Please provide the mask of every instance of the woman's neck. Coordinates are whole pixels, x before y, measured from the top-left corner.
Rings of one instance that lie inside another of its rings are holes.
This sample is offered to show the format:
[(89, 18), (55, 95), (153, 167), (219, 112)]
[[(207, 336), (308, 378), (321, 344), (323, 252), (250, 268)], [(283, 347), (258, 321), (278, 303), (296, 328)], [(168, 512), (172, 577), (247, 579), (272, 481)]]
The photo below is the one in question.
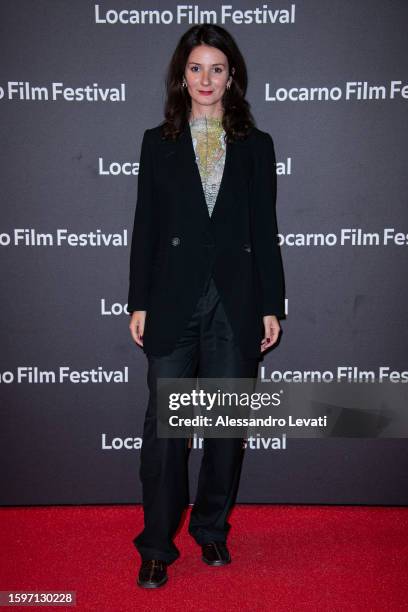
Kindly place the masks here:
[(190, 110), (189, 121), (191, 121), (197, 119), (212, 121), (222, 121), (223, 115), (223, 113), (218, 112), (218, 114), (212, 114), (207, 110), (196, 109), (194, 110)]

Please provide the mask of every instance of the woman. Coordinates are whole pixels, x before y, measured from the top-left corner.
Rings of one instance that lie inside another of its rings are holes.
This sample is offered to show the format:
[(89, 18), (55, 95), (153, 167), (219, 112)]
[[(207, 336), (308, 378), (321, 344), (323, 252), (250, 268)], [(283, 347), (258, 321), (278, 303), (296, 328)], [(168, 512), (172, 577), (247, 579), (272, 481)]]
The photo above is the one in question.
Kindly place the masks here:
[[(187, 440), (156, 438), (157, 378), (256, 378), (260, 354), (276, 343), (280, 330), (278, 318), (284, 316), (283, 278), (275, 215), (276, 181), (274, 145), (270, 134), (256, 128), (246, 100), (247, 76), (244, 60), (231, 35), (218, 25), (194, 25), (180, 39), (168, 68), (165, 121), (144, 133), (141, 150), (137, 201), (131, 246), (128, 309), (131, 314), (130, 329), (132, 337), (147, 355), (150, 397), (145, 417), (140, 472), (143, 487), (144, 529), (133, 541), (142, 558), (138, 579), (139, 586), (150, 588), (161, 586), (167, 579), (167, 567), (181, 555), (173, 540), (183, 512), (189, 502), (187, 463), (189, 445)], [(231, 525), (226, 520), (236, 498), (244, 449), (241, 439), (205, 439), (196, 499), (191, 513), (189, 532), (201, 547), (203, 561), (211, 565), (222, 565), (232, 560), (225, 541)]]

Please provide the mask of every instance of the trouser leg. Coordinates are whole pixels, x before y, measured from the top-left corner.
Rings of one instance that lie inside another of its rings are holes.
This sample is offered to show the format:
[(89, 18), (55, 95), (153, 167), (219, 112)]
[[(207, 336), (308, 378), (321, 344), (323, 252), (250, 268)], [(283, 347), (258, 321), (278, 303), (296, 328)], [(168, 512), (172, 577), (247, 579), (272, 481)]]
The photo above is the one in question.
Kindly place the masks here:
[[(206, 438), (200, 470), (197, 494), (190, 518), (189, 531), (199, 545), (214, 541), (225, 541), (230, 527), (227, 518), (236, 500), (244, 454), (243, 438)], [(249, 378), (256, 379), (259, 359), (244, 358), (234, 340), (234, 336), (213, 280), (211, 280), (206, 296), (206, 304), (201, 321), (200, 338), (200, 358), (198, 372), (199, 378)]]
[(189, 525), (189, 532), (200, 545), (213, 541), (226, 541), (228, 532), (231, 527), (227, 520), (229, 514), (236, 500), (244, 452), (242, 439), (225, 439), (205, 438), (204, 443), (204, 452), (200, 470), (198, 487), (195, 502), (191, 513)]
[(144, 529), (133, 541), (143, 559), (161, 559), (170, 564), (179, 557), (180, 553), (173, 541), (184, 510), (189, 504), (188, 483), (188, 438), (170, 439), (157, 437), (157, 396), (156, 383), (158, 378), (192, 378), (196, 376), (198, 356), (198, 328), (199, 312), (198, 308), (188, 327), (186, 333), (171, 354), (159, 357), (148, 355), (148, 384), (150, 395), (144, 423), (143, 440), (140, 459), (140, 475), (143, 493)]

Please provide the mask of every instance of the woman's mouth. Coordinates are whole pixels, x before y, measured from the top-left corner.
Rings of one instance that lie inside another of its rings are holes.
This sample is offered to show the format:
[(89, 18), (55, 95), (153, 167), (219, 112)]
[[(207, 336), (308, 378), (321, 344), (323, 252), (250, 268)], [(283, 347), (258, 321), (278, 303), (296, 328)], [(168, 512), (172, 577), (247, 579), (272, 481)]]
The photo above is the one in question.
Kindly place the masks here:
[(213, 93), (212, 89), (211, 91), (199, 90), (199, 92), (201, 95), (205, 95), (207, 96), (212, 94)]

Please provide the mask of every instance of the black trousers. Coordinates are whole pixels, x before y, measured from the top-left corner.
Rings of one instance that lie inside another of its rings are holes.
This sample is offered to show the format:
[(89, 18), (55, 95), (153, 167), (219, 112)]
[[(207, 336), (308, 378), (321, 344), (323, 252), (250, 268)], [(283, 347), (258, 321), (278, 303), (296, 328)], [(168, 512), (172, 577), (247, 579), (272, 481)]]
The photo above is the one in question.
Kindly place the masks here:
[[(147, 380), (150, 393), (144, 424), (140, 471), (143, 493), (144, 529), (133, 541), (143, 559), (161, 559), (170, 564), (179, 557), (180, 553), (173, 541), (184, 510), (189, 505), (188, 470), (189, 440), (184, 438), (174, 439), (158, 438), (156, 431), (156, 413), (157, 405), (156, 380), (161, 377), (208, 378), (256, 378), (259, 359), (244, 358), (234, 340), (233, 334), (214, 282), (211, 275), (183, 336), (169, 355), (161, 356), (148, 355), (148, 369)], [(230, 527), (227, 517), (235, 502), (238, 488), (244, 452), (243, 438), (220, 439), (205, 438), (196, 497), (189, 524), (189, 532), (199, 545), (213, 541), (225, 541)]]

